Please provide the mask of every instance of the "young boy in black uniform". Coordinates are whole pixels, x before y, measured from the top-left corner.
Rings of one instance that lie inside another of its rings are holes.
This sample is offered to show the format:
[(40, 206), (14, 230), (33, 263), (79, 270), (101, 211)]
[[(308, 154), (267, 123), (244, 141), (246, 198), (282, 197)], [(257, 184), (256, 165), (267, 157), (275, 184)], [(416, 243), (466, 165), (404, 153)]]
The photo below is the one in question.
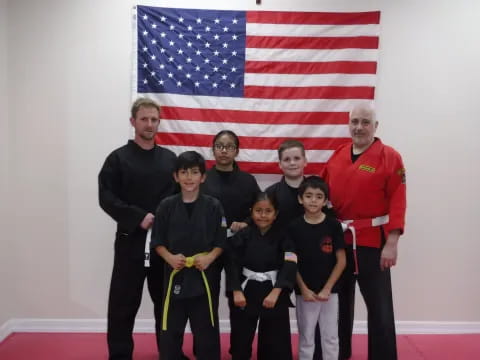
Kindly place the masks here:
[(321, 346), (324, 360), (338, 360), (339, 351), (338, 332), (338, 281), (346, 265), (345, 247), (342, 226), (334, 217), (327, 216), (323, 210), (328, 200), (328, 186), (319, 176), (310, 176), (303, 181), (298, 190), (298, 199), (305, 209), (305, 214), (297, 218), (290, 223), (287, 232), (295, 244), (295, 249), (298, 259), (297, 285), (295, 291), (297, 295), (296, 304), (297, 321), (299, 332), (299, 360), (312, 360), (315, 348), (315, 330), (318, 324), (321, 335)]
[(187, 151), (178, 156), (174, 173), (174, 177), (181, 187), (181, 193), (164, 199), (158, 207), (153, 227), (151, 247), (165, 260), (165, 295), (161, 338), (162, 360), (177, 360), (181, 358), (183, 339), (186, 324), (189, 319), (194, 338), (196, 359), (201, 360), (220, 360), (220, 341), (218, 319), (218, 298), (221, 268), (216, 260), (223, 250), (226, 236), (226, 222), (220, 202), (216, 199), (207, 195), (200, 194), (200, 185), (205, 179), (205, 161), (201, 155), (194, 151)]

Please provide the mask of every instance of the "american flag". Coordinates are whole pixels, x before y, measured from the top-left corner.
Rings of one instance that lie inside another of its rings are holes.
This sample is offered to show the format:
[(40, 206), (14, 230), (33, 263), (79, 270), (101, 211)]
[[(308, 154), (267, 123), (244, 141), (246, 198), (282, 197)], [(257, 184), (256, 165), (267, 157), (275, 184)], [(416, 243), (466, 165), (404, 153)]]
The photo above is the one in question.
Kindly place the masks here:
[(279, 173), (277, 149), (282, 140), (296, 138), (304, 143), (309, 163), (306, 170), (308, 174), (318, 173), (336, 148), (349, 139), (348, 128), (348, 112), (357, 102), (374, 101), (378, 51), (380, 11), (348, 13), (258, 11), (239, 11), (183, 9), (136, 6), (136, 51), (134, 59), (134, 97), (145, 96), (154, 99), (162, 105), (160, 129), (155, 141), (177, 153), (194, 149), (204, 156), (209, 164), (213, 163), (212, 140), (214, 135), (222, 129), (233, 130), (240, 138), (240, 151), (237, 162), (243, 171), (267, 174)]

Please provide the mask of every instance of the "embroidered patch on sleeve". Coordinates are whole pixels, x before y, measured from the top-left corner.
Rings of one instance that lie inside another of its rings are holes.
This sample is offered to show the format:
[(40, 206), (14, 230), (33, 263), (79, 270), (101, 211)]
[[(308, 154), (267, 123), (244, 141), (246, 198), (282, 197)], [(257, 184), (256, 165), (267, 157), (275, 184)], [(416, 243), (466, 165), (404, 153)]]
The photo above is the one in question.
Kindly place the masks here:
[(222, 227), (226, 228), (227, 226), (226, 218), (223, 216), (222, 215), (221, 223), (221, 227)]
[(402, 184), (406, 184), (406, 172), (405, 168), (404, 168), (397, 170), (397, 174), (401, 177), (401, 180)]
[(285, 252), (285, 255), (284, 260), (286, 261), (290, 261), (296, 263), (297, 263), (297, 255), (295, 253), (291, 252)]

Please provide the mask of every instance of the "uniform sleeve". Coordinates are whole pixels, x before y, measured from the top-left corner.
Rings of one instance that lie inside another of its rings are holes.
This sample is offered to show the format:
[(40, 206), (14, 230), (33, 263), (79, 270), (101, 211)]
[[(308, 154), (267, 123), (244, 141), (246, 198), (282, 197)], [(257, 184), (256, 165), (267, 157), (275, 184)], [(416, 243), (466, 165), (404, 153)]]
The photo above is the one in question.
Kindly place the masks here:
[(99, 201), (100, 207), (118, 223), (120, 227), (132, 233), (144, 218), (147, 212), (139, 207), (132, 204), (129, 204), (122, 200), (120, 195), (121, 191), (121, 186), (122, 174), (118, 157), (112, 152), (107, 158), (98, 176), (99, 190)]
[(333, 223), (332, 224), (333, 229), (332, 230), (333, 243), (334, 251), (345, 248), (344, 233), (341, 225), (340, 222), (333, 218), (332, 219)]
[(241, 278), (242, 268), (240, 259), (245, 240), (245, 236), (246, 232), (242, 230), (226, 240), (225, 257), (226, 288), (227, 292), (239, 290), (242, 290), (241, 285)]
[(386, 193), (389, 205), (389, 223), (384, 226), (387, 234), (394, 230), (398, 229), (403, 235), (405, 222), (406, 204), (406, 189), (405, 168), (401, 156), (396, 151), (392, 150), (392, 158), (390, 162), (390, 170), (389, 168), (390, 175), (387, 180)]
[(215, 201), (214, 206), (214, 210), (213, 223), (212, 225), (214, 229), (214, 236), (213, 247), (217, 247), (223, 249), (225, 248), (226, 244), (226, 234), (227, 224), (222, 205), (219, 201)]
[(281, 253), (283, 259), (283, 263), (278, 273), (276, 282), (274, 287), (278, 288), (282, 288), (293, 289), (295, 283), (297, 268), (296, 256), (293, 242), (289, 236), (283, 235), (281, 247)]
[(159, 246), (164, 246), (168, 248), (168, 227), (169, 211), (168, 202), (164, 199), (159, 205), (156, 211), (154, 222), (152, 226), (152, 233), (150, 247), (152, 250)]

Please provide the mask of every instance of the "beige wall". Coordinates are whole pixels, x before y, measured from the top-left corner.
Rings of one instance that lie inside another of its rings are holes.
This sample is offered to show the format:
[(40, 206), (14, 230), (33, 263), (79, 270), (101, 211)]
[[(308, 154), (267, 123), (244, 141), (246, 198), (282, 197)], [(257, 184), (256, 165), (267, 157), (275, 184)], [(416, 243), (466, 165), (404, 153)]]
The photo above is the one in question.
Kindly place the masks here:
[[(0, 0), (0, 168), (2, 233), (0, 237), (0, 272), (1, 276), (0, 325), (11, 318), (104, 318), (111, 266), (114, 223), (98, 208), (96, 176), (105, 156), (114, 148), (125, 142), (129, 135), (128, 116), (130, 93), (131, 10), (134, 1), (122, 2), (112, 0), (68, 1)], [(262, 9), (307, 10), (382, 10), (381, 48), (377, 95), (381, 137), (402, 152), (407, 167), (409, 208), (406, 235), (401, 239), (399, 264), (393, 274), (397, 321), (480, 321), (480, 290), (476, 276), (480, 269), (478, 233), (475, 227), (480, 210), (480, 194), (477, 183), (480, 178), (477, 99), (480, 89), (480, 48), (478, 44), (480, 3), (466, 0), (454, 2), (445, 0), (407, 1), (298, 0), (294, 2), (283, 0), (263, 1)], [(156, 1), (165, 6), (219, 8), (257, 8), (253, 1), (178, 1)], [(145, 299), (140, 312), (140, 318), (151, 318), (151, 305)], [(359, 304), (358, 319), (365, 319), (365, 312)], [(222, 317), (226, 319), (226, 309), (222, 307)]]

